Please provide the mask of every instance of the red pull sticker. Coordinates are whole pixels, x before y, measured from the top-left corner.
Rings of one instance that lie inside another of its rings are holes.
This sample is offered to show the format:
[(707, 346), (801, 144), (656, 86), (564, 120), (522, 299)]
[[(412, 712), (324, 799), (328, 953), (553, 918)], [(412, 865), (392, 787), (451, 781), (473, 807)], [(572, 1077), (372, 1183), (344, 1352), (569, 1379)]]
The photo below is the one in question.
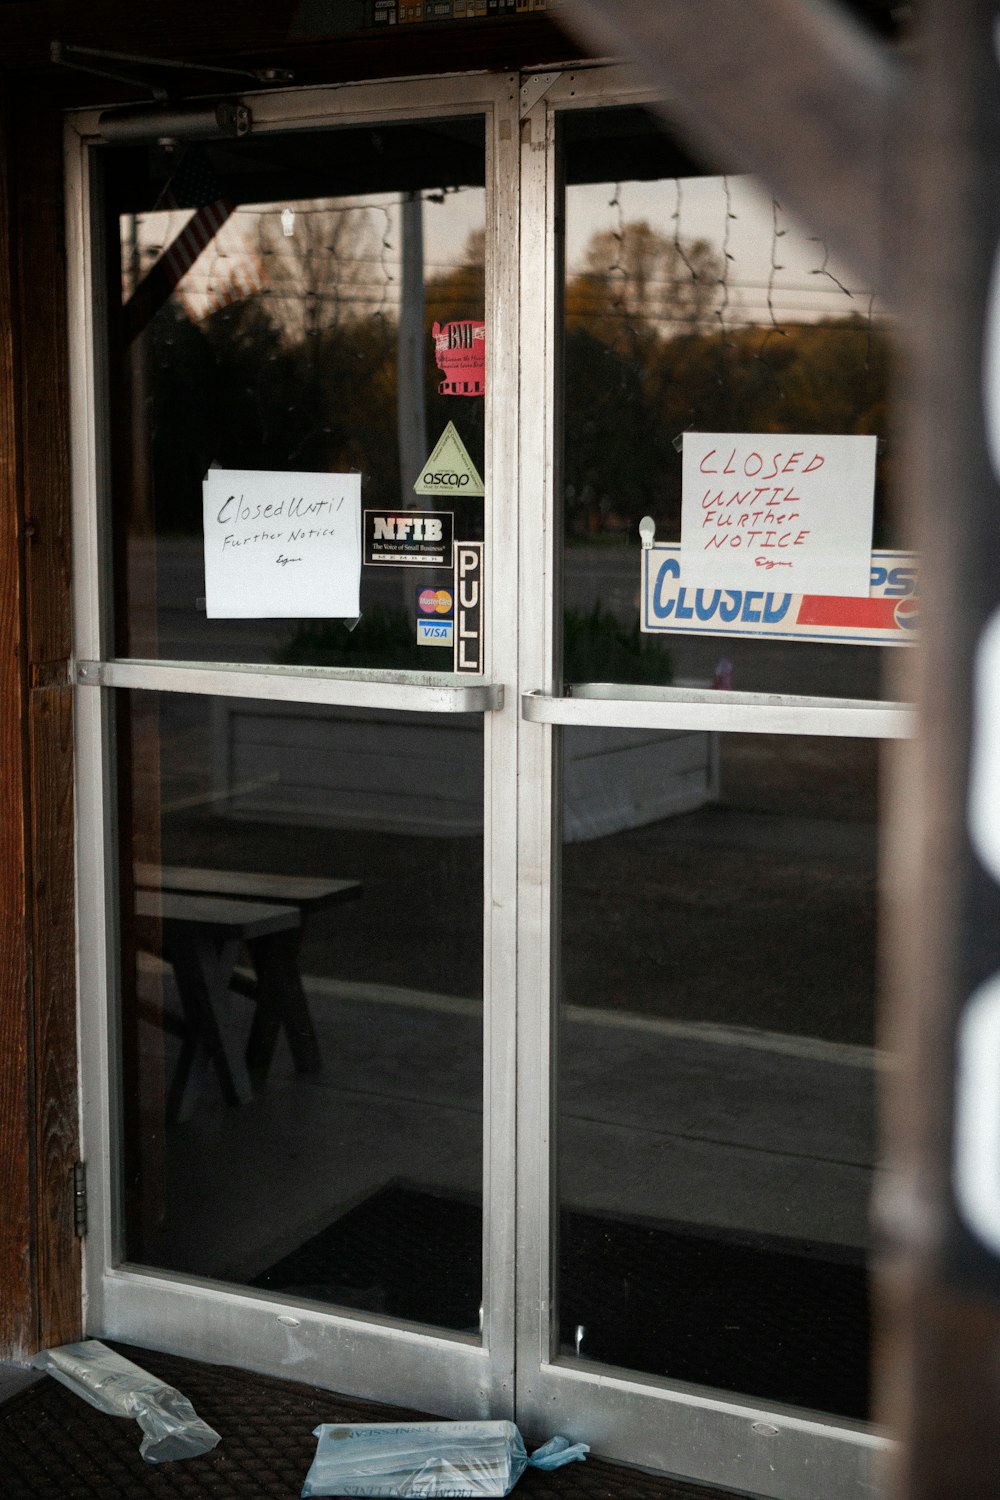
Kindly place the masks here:
[(463, 320), (441, 324), (434, 322), (432, 332), (434, 337), (436, 362), (444, 377), (439, 387), (439, 394), (446, 395), (477, 396), (485, 393), (485, 377), (486, 325), (483, 321)]

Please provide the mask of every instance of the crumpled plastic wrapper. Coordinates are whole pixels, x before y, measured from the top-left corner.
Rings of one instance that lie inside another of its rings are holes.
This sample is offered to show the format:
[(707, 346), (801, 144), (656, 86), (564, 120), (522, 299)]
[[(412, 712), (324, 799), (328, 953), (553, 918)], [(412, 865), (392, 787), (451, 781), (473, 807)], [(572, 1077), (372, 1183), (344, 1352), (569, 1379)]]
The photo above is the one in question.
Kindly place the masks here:
[(42, 1351), (31, 1362), (105, 1414), (135, 1419), (144, 1434), (140, 1447), (141, 1457), (151, 1463), (188, 1458), (207, 1453), (219, 1443), (220, 1435), (197, 1416), (189, 1400), (178, 1391), (110, 1349), (98, 1340), (89, 1340)]
[(313, 1431), (318, 1440), (317, 1451), (302, 1491), (302, 1496), (438, 1497), (498, 1497), (508, 1495), (528, 1466), (550, 1470), (583, 1458), (590, 1448), (585, 1444), (571, 1445), (565, 1437), (554, 1437), (528, 1457), (521, 1434), (513, 1423), (500, 1421), (395, 1424), (324, 1424)]

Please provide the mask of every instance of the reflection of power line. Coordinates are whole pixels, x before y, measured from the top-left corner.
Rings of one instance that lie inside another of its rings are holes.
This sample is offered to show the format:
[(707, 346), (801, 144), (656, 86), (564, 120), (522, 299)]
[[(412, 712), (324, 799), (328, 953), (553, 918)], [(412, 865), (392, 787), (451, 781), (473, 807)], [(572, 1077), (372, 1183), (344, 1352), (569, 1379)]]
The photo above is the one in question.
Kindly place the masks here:
[[(631, 316), (635, 311), (643, 312), (642, 305), (637, 304), (631, 308), (621, 308), (605, 300), (598, 294), (588, 295), (573, 291), (570, 308), (582, 307), (609, 315)], [(832, 305), (820, 288), (814, 287), (781, 287), (776, 294), (782, 297), (807, 297), (810, 306), (823, 307), (826, 311)], [(386, 283), (376, 278), (358, 279), (341, 282), (340, 295), (349, 295), (352, 291), (381, 290)], [(267, 295), (330, 296), (339, 295), (336, 291), (324, 292), (286, 286), (272, 285), (267, 290)], [(195, 266), (187, 277), (207, 281), (212, 281), (212, 271), (207, 268), (200, 270)], [(763, 286), (752, 287), (748, 285), (745, 289), (762, 293), (767, 290)], [(433, 283), (428, 283), (425, 288), (431, 292), (438, 290)], [(224, 257), (219, 263), (223, 265), (236, 257)], [(468, 289), (476, 290), (478, 284), (473, 283)], [(845, 315), (850, 316), (849, 309)]]
[[(347, 212), (378, 211), (399, 206), (399, 196), (387, 194), (373, 200), (348, 200), (332, 199), (308, 206), (310, 200), (283, 200), (279, 203), (241, 204), (235, 210), (235, 217), (274, 218), (279, 220), (287, 208), (293, 208), (297, 217), (315, 217), (332, 216)], [(452, 186), (444, 189), (444, 201), (468, 192), (484, 193), (483, 187), (472, 184)], [(136, 215), (140, 226), (154, 222), (177, 210), (166, 209)], [(442, 201), (433, 190), (426, 190), (422, 201), (438, 207)]]
[[(712, 318), (705, 314), (691, 314), (632, 310), (628, 313), (600, 306), (589, 308), (574, 308), (569, 310), (567, 320), (569, 324), (591, 322), (597, 324), (607, 321), (633, 323), (638, 319), (648, 324), (686, 325), (704, 328), (711, 325)], [(730, 315), (726, 327), (731, 331), (744, 327), (757, 326), (761, 320), (770, 322), (771, 310), (766, 302), (742, 307), (739, 319)], [(829, 318), (831, 307), (807, 303), (787, 303), (777, 299), (786, 314)], [(868, 335), (867, 320), (845, 318), (836, 326), (843, 331)], [(887, 317), (882, 320), (886, 330), (893, 326)], [(875, 327), (879, 327), (879, 320), (875, 319)]]
[[(329, 296), (348, 295), (355, 291), (377, 293), (387, 284), (378, 278), (352, 278), (340, 282), (339, 287), (328, 291), (314, 290), (304, 287), (296, 287), (294, 283), (295, 277), (287, 280), (273, 279), (266, 290), (269, 295)], [(187, 275), (203, 282), (211, 282), (219, 273), (212, 265), (200, 269), (196, 267)], [(426, 290), (435, 291), (434, 285), (430, 284)], [(220, 266), (225, 267), (226, 262), (222, 262)]]
[[(356, 255), (349, 260), (327, 249), (314, 251), (300, 250), (290, 253), (268, 248), (260, 249), (254, 246), (254, 253), (269, 258), (277, 258), (292, 267), (313, 260), (325, 263), (332, 259), (345, 268), (357, 265), (381, 265), (385, 263), (380, 256), (361, 257)], [(471, 277), (483, 276), (483, 266), (472, 265), (468, 262), (433, 261), (425, 259), (424, 265), (429, 269), (450, 274), (461, 272), (467, 273)], [(162, 251), (162, 245), (148, 243), (142, 246), (144, 257), (152, 259)], [(219, 250), (214, 254), (219, 261), (233, 258), (237, 251)], [(394, 265), (400, 265), (399, 259), (388, 261)]]
[[(259, 297), (280, 301), (351, 303), (379, 305), (384, 299), (385, 284), (378, 282), (372, 282), (362, 287), (356, 285), (348, 288), (342, 287), (328, 291), (290, 287), (265, 287), (255, 294)], [(184, 285), (209, 292), (217, 283), (217, 279), (206, 273), (200, 276), (189, 276)], [(393, 291), (393, 283), (388, 290)]]
[[(359, 258), (346, 261), (334, 255), (314, 252), (289, 258), (284, 262), (291, 266), (297, 266), (312, 262), (316, 262), (322, 265), (328, 264), (331, 260), (336, 262), (338, 266), (348, 268), (352, 266), (389, 266), (396, 270), (402, 265), (398, 258), (389, 255), (384, 261), (381, 257)], [(464, 273), (473, 279), (482, 277), (482, 271), (462, 263), (437, 262), (425, 261), (425, 268), (452, 276)], [(273, 261), (277, 257), (280, 264), (280, 252), (266, 250), (260, 253), (267, 259)]]
[[(237, 211), (239, 215), (279, 218), (286, 208), (293, 207), (297, 217), (322, 217), (346, 212), (367, 211), (371, 210), (382, 211), (388, 208), (399, 208), (400, 200), (396, 195), (386, 195), (376, 200), (347, 202), (332, 200), (327, 206), (300, 207), (301, 200), (289, 200), (280, 204), (240, 205)], [(440, 199), (432, 189), (423, 194), (423, 202), (439, 206), (441, 202), (464, 193), (473, 192), (485, 193), (483, 187), (470, 184), (444, 188), (445, 199)]]
[[(837, 301), (843, 301), (843, 292), (824, 285), (795, 283), (777, 280), (773, 289), (782, 293), (796, 291), (815, 296), (828, 296)], [(611, 279), (603, 273), (585, 271), (576, 276), (570, 276), (567, 284), (576, 296), (587, 281), (609, 284)], [(685, 279), (666, 277), (643, 276), (644, 285), (661, 286), (677, 289), (687, 289), (689, 282)], [(767, 292), (769, 281), (741, 280), (729, 278), (730, 289)], [(858, 289), (851, 295), (868, 296), (867, 290)]]
[[(627, 319), (638, 315), (648, 320), (687, 321), (703, 322), (709, 314), (705, 312), (688, 314), (681, 310), (673, 312), (638, 306), (625, 308), (604, 301), (598, 294), (588, 295), (575, 291), (568, 315)], [(350, 281), (330, 291), (285, 285), (271, 285), (263, 288), (259, 295), (274, 298), (336, 300), (364, 300), (381, 298), (386, 284), (378, 278)], [(779, 288), (777, 295), (782, 299), (807, 298), (793, 304), (802, 310), (828, 313), (832, 305), (821, 288), (792, 286)], [(198, 271), (197, 267), (188, 273), (187, 283), (209, 288), (216, 278), (211, 270)], [(738, 283), (742, 290), (766, 292), (766, 287), (760, 284)], [(427, 291), (435, 290), (433, 284), (428, 284)], [(758, 306), (765, 307), (767, 302), (762, 299)], [(222, 257), (222, 263), (232, 258)], [(864, 321), (859, 314), (858, 322)]]
[[(633, 326), (639, 321), (653, 327), (690, 328), (703, 331), (711, 327), (711, 319), (705, 315), (691, 315), (600, 309), (579, 312), (569, 314), (569, 324), (613, 322)], [(380, 290), (362, 294), (341, 292), (337, 293), (267, 289), (250, 294), (253, 298), (294, 304), (323, 303), (371, 311), (386, 306)], [(755, 328), (770, 320), (770, 309), (764, 304), (745, 308), (740, 319), (730, 317), (726, 327), (731, 334), (745, 328)], [(829, 316), (830, 307), (805, 304), (783, 305), (785, 320), (792, 323), (801, 318), (803, 326)], [(867, 321), (845, 321), (838, 325), (840, 331), (870, 336)], [(211, 293), (217, 285), (210, 278), (202, 281), (195, 279), (189, 287), (192, 292)], [(885, 319), (884, 327), (888, 330), (892, 325)]]

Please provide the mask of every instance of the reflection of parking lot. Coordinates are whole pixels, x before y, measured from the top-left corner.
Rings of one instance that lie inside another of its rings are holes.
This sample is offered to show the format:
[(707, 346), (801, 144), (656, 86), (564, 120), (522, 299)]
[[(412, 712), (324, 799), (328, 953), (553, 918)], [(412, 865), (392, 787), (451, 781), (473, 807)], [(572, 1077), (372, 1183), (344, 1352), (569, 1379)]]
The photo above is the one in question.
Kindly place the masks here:
[[(874, 969), (875, 745), (860, 741), (721, 735), (721, 800), (684, 814), (561, 847), (563, 1021), (559, 1033), (558, 1140), (561, 1203), (576, 1210), (848, 1249), (865, 1245), (874, 1160), (873, 1119), (876, 1065), (869, 1049)], [(323, 1054), (323, 1073), (311, 1082), (294, 1075), (284, 1037), (265, 1087), (245, 1107), (227, 1108), (211, 1075), (190, 1121), (167, 1131), (167, 1212), (147, 1250), (154, 1263), (244, 1281), (393, 1180), (404, 1179), (455, 1197), (476, 1197), (482, 1174), (482, 852), (478, 835), (438, 837), (228, 816), (213, 798), (211, 700), (166, 694), (159, 699), (163, 796), (162, 857), (169, 862), (360, 880), (362, 899), (310, 918), (301, 960)], [(239, 1049), (251, 1022), (247, 1001), (231, 1006)], [(143, 1040), (155, 1056), (162, 1039), (151, 1031)]]
[[(562, 1202), (574, 1208), (849, 1246), (867, 1243), (867, 1208), (874, 1160), (873, 1069), (867, 1052), (826, 1043), (792, 1044), (777, 1038), (570, 1007), (561, 1033), (560, 1172)], [(394, 1178), (414, 1180), (454, 1195), (478, 1193), (481, 1168), (481, 1006), (474, 1002), (368, 984), (314, 979), (307, 984), (325, 1059), (323, 1077), (307, 1082), (295, 1077), (283, 1041), (267, 1088), (245, 1107), (226, 1109), (212, 1079), (206, 1081), (200, 1107), (190, 1122), (170, 1132), (171, 1195), (175, 1206), (161, 1252), (180, 1268), (251, 1277), (315, 1222), (322, 1223)], [(263, 1181), (268, 1183), (268, 1213), (260, 1215)], [(247, 1227), (234, 1237), (233, 1223), (246, 1213)]]
[[(563, 997), (572, 1004), (783, 1032), (863, 1045), (871, 1043), (875, 960), (875, 744), (866, 740), (720, 735), (721, 801), (701, 809), (562, 847)], [(477, 835), (438, 838), (385, 831), (228, 816), (212, 799), (210, 701), (166, 694), (159, 700), (164, 810), (162, 856), (168, 862), (362, 881), (365, 896), (345, 913), (327, 912), (309, 924), (304, 957), (306, 972), (473, 998), (482, 994), (482, 848)], [(477, 758), (482, 742), (473, 737), (466, 753)]]
[(563, 986), (568, 1001), (870, 1045), (874, 1008), (876, 898), (875, 747), (867, 741), (721, 735), (721, 802), (700, 811), (563, 849)]

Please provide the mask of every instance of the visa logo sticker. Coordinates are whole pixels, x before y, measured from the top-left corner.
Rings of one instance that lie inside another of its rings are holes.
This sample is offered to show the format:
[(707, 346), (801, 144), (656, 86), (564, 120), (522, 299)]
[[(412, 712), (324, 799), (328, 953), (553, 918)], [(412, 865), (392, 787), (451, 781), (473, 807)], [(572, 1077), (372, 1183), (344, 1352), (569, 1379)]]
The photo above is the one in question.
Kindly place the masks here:
[(419, 618), (416, 623), (417, 629), (417, 645), (452, 646), (454, 641), (454, 621), (450, 619)]

